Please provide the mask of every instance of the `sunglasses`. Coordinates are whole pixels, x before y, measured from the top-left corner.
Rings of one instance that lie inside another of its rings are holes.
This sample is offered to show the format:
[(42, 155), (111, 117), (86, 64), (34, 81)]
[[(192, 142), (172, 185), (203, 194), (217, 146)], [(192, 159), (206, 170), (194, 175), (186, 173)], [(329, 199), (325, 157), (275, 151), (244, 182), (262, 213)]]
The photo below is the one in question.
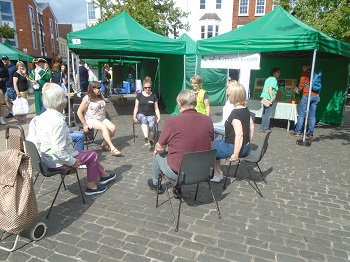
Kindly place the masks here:
[(101, 87), (99, 86), (97, 87), (93, 87), (93, 89), (101, 89)]
[(153, 87), (147, 86), (145, 86), (144, 89), (151, 89)]

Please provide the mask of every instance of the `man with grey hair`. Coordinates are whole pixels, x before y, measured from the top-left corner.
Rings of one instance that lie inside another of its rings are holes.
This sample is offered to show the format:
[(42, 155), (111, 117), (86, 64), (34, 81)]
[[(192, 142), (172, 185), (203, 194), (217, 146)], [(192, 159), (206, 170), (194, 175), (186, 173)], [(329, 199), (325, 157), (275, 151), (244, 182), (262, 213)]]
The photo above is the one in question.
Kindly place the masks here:
[[(182, 158), (184, 153), (208, 150), (212, 147), (214, 138), (213, 122), (209, 116), (196, 112), (196, 94), (191, 90), (182, 90), (177, 97), (177, 104), (180, 110), (180, 114), (167, 120), (164, 125), (163, 129), (158, 141), (155, 146), (153, 165), (153, 177), (148, 180), (148, 184), (149, 188), (155, 191), (157, 190), (158, 178), (160, 172), (172, 180), (176, 181)], [(181, 188), (174, 188), (174, 192), (177, 194), (181, 194)], [(160, 194), (165, 192), (159, 187)]]

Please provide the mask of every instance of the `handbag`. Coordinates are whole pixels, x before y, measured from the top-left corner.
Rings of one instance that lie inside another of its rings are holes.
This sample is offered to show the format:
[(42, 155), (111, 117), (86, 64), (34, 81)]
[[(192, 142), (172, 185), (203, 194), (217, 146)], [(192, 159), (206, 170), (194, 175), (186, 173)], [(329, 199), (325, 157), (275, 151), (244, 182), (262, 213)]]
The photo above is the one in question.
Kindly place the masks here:
[(272, 104), (271, 103), (270, 100), (265, 99), (267, 98), (262, 98), (261, 103), (263, 106), (268, 107)]
[(12, 112), (14, 116), (19, 115), (25, 115), (29, 113), (30, 113), (30, 108), (28, 102), (25, 98), (21, 97), (13, 101), (13, 112)]

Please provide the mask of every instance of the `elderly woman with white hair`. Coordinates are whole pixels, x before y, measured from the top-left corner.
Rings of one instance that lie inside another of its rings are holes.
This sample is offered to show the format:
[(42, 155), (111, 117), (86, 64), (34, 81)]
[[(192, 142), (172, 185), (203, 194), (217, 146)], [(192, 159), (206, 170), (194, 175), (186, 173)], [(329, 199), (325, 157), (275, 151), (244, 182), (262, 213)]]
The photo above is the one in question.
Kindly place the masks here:
[[(74, 149), (73, 142), (69, 135), (70, 131), (65, 121), (65, 117), (61, 112), (66, 106), (67, 100), (64, 92), (60, 86), (50, 82), (50, 87), (43, 93), (42, 98), (46, 111), (36, 118), (35, 129), (35, 143), (43, 161), (49, 168), (56, 169), (63, 169), (69, 167), (77, 168), (81, 165), (86, 165), (87, 169), (87, 187), (85, 191), (85, 195), (91, 195), (103, 193), (108, 188), (104, 185), (116, 178), (116, 174), (108, 174), (103, 167), (98, 161), (98, 156), (95, 151), (87, 150), (78, 150)], [(99, 178), (100, 185), (96, 185), (96, 180)]]

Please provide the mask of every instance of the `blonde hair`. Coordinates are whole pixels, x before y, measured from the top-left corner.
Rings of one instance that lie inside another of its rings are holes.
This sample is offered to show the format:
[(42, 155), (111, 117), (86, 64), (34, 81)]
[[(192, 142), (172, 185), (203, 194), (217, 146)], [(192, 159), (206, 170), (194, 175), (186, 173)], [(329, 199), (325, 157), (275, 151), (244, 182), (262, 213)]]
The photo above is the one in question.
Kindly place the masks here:
[(226, 88), (230, 88), (228, 87), (234, 84), (238, 84), (238, 81), (235, 80), (231, 80), (227, 82), (226, 87)]
[(227, 90), (228, 96), (230, 103), (234, 105), (235, 106), (241, 105), (245, 106), (247, 104), (246, 97), (246, 91), (243, 85), (236, 83), (237, 84), (231, 83), (233, 84), (229, 84)]
[(151, 78), (152, 77), (146, 76), (143, 81), (143, 85), (147, 84), (145, 83), (151, 83), (149, 84), (153, 85)]
[(18, 61), (16, 64), (16, 67), (17, 69), (21, 66), (25, 67), (24, 63), (22, 61)]
[(197, 84), (198, 84), (199, 88), (202, 88), (203, 80), (201, 76), (197, 75), (196, 75), (192, 77), (191, 78), (190, 80), (192, 84), (193, 82)]

